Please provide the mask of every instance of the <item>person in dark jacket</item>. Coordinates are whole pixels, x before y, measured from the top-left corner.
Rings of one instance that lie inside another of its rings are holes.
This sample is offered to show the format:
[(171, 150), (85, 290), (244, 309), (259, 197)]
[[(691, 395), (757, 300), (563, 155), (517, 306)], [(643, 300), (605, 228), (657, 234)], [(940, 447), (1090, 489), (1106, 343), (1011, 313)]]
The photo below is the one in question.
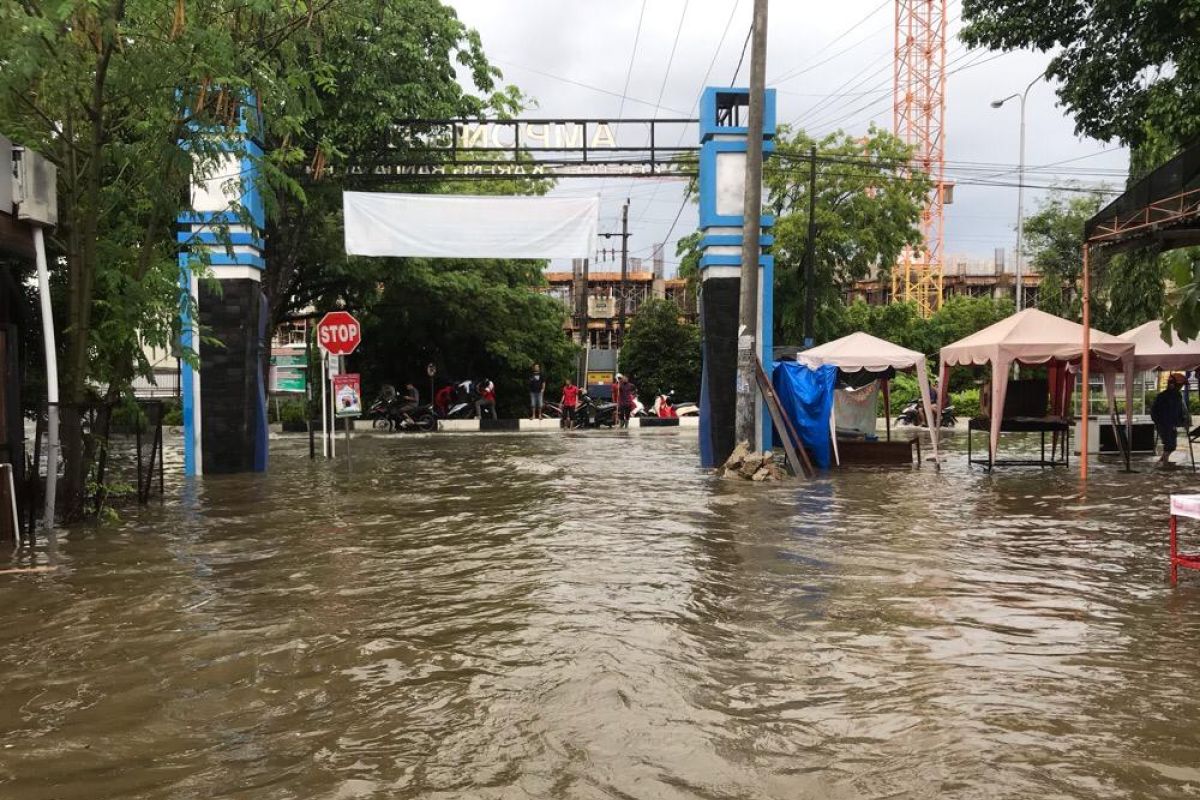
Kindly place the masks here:
[(1168, 377), (1166, 387), (1155, 399), (1151, 408), (1151, 417), (1163, 446), (1162, 455), (1159, 460), (1159, 465), (1166, 466), (1170, 463), (1170, 455), (1176, 448), (1178, 427), (1186, 425), (1187, 416), (1177, 376), (1173, 374)]

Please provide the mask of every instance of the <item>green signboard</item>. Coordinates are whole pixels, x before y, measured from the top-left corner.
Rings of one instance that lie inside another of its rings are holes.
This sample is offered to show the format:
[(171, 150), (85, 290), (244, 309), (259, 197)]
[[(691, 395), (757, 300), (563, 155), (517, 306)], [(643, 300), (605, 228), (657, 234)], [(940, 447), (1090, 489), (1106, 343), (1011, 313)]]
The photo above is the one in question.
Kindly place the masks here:
[(306, 366), (306, 358), (305, 353), (301, 352), (296, 354), (275, 354), (271, 355), (271, 366), (278, 367), (304, 369)]

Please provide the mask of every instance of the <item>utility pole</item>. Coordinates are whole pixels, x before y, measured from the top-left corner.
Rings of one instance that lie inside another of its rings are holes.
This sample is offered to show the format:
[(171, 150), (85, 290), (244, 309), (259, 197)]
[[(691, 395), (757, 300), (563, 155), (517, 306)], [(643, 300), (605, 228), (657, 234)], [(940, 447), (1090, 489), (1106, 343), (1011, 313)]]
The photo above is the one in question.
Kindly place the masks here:
[(816, 181), (816, 148), (814, 144), (810, 148), (810, 170), (809, 193), (808, 226), (805, 260), (805, 301), (804, 324), (804, 345), (806, 349), (812, 347), (814, 343), (814, 310), (815, 304), (814, 287), (815, 257), (815, 237), (816, 233), (815, 216)]
[(767, 0), (755, 0), (754, 5), (749, 98), (747, 148), (745, 174), (743, 243), (741, 257), (740, 293), (735, 426), (735, 441), (756, 447), (756, 415), (758, 400), (756, 385), (756, 363), (758, 308), (758, 279), (761, 250), (760, 241), (760, 226), (762, 210), (762, 151), (768, 6)]
[(622, 228), (621, 273), (619, 295), (619, 310), (618, 314), (619, 340), (618, 354), (624, 343), (626, 328), (627, 269), (628, 265), (628, 221), (629, 199), (627, 198), (622, 209)]

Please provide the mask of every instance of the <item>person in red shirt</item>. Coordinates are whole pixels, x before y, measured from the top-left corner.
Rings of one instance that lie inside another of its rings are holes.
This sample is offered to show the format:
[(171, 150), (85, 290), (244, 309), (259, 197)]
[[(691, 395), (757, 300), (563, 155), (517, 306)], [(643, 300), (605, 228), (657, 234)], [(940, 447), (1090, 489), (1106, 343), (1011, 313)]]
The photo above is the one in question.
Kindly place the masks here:
[(436, 391), (434, 402), (435, 408), (438, 414), (444, 417), (447, 413), (450, 407), (453, 393), (453, 386), (446, 384)]
[(484, 411), (488, 411), (492, 419), (496, 419), (495, 396), (494, 384), (489, 380), (484, 380), (480, 385), (480, 397), (476, 403), (477, 417), (483, 419)]
[(562, 395), (562, 417), (566, 428), (574, 428), (575, 412), (578, 403), (579, 389), (569, 377), (564, 384)]

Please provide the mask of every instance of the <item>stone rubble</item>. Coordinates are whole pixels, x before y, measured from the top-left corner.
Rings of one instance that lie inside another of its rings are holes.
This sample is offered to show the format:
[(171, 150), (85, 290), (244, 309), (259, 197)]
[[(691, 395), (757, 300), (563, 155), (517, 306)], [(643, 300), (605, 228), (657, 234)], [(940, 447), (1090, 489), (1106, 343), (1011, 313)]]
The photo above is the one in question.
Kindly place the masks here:
[(734, 450), (719, 472), (723, 477), (758, 482), (783, 480), (786, 474), (780, 464), (776, 462), (773, 452), (768, 450), (761, 453), (753, 452), (746, 443), (741, 443)]

